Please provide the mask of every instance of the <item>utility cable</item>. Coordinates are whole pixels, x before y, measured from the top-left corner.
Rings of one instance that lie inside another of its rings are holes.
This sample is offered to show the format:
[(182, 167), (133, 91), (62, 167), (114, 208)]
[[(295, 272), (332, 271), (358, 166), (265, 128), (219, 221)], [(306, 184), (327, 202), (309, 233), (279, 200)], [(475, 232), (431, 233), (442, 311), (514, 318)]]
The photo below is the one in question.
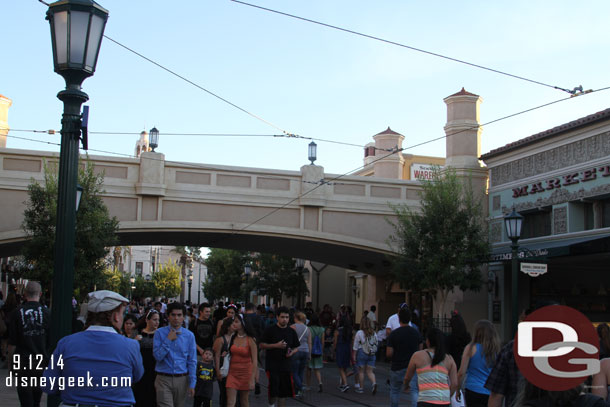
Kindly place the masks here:
[(542, 82), (502, 71), (448, 56), (397, 42), (385, 39), (375, 36), (363, 33), (307, 18), (268, 8), (238, 0), (229, 0), (233, 2), (277, 14), (322, 26), (355, 35), (396, 46), (448, 60), (510, 77), (566, 92), (572, 94), (576, 94), (578, 90), (582, 91), (582, 86), (576, 87), (572, 90), (552, 85)]
[[(563, 98), (507, 115), (496, 119), (449, 134), (447, 134), (412, 145), (398, 149), (398, 148), (391, 149), (389, 153), (374, 160), (367, 164), (351, 170), (328, 181), (323, 181), (321, 185), (334, 181), (342, 177), (347, 176), (393, 154), (407, 150), (460, 134), (460, 133), (495, 123), (555, 104), (572, 99), (575, 97), (604, 91), (609, 90), (609, 86), (597, 89), (585, 91), (573, 96)], [(54, 134), (59, 133), (52, 130), (45, 131), (35, 130), (11, 129), (0, 126), (0, 130), (5, 130), (10, 132), (17, 131)], [(90, 148), (88, 151), (127, 157), (135, 158), (134, 155)], [(173, 163), (190, 166), (194, 168), (208, 169), (212, 168), (200, 164), (166, 160), (158, 160)], [(8, 134), (7, 137), (29, 141), (49, 144), (54, 145), (60, 145), (59, 143), (55, 143), (15, 136)], [(307, 138), (299, 136), (298, 138)]]
[[(312, 137), (301, 136), (292, 134), (291, 135), (283, 134), (242, 134), (220, 133), (185, 133), (163, 132), (162, 136), (175, 136), (198, 137), (244, 137), (248, 138), (263, 137), (286, 138), (291, 138), (309, 140), (329, 143), (356, 147), (361, 148), (365, 148), (365, 145), (345, 142), (335, 140)], [(88, 134), (111, 135), (124, 135), (139, 136), (140, 132), (102, 131), (89, 131)], [(21, 129), (15, 129), (11, 128), (10, 131), (48, 134), (53, 135), (61, 132), (53, 129), (45, 130)], [(378, 150), (384, 150), (386, 149), (375, 148)]]
[(121, 43), (106, 35), (103, 37), (145, 60), (164, 70), (174, 76), (190, 84), (214, 97), (244, 113), (288, 135), (290, 133), (276, 125), (249, 111), (228, 100), (185, 77), (149, 58), (129, 47)]

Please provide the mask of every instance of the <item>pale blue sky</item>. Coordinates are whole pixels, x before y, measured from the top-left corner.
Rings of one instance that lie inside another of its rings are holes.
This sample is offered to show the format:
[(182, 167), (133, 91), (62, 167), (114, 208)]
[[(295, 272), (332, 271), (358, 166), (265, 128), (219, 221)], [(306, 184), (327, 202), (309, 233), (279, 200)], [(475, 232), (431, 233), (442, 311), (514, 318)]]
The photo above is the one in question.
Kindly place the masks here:
[[(291, 133), (363, 145), (388, 126), (405, 135), (405, 147), (444, 135), (446, 110), (443, 98), (464, 88), (483, 97), (480, 119), (484, 122), (568, 96), (563, 92), (230, 2), (226, 0), (182, 1), (100, 0), (100, 4), (111, 12), (105, 34)], [(364, 1), (350, 0), (257, 0), (256, 4), (432, 51), (565, 88), (581, 85), (587, 90), (610, 86), (610, 41), (608, 33), (609, 1), (422, 2), (393, 0)], [(178, 79), (111, 42), (104, 39), (95, 75), (84, 82), (83, 89), (90, 97), (90, 131), (136, 132), (156, 126), (161, 132), (159, 151), (166, 154), (166, 159), (201, 163), (296, 170), (307, 161), (307, 140), (271, 138), (223, 138), (168, 136), (163, 133), (226, 133), (277, 134), (279, 130), (258, 121)], [(36, 0), (4, 0), (0, 6), (2, 49), (0, 93), (13, 100), (8, 123), (14, 129), (59, 129), (62, 106), (55, 94), (64, 88), (63, 79), (53, 72), (49, 28), (44, 16), (47, 8)], [(610, 90), (580, 97), (484, 127), (482, 152), (595, 112), (610, 107)], [(362, 166), (363, 149), (318, 142), (318, 162), (329, 173), (343, 173)], [(90, 148), (132, 155), (137, 135), (90, 135)], [(445, 140), (412, 149), (410, 153), (445, 156)], [(58, 150), (58, 147), (8, 138), (8, 147)], [(59, 142), (59, 136), (12, 132), (17, 136)]]

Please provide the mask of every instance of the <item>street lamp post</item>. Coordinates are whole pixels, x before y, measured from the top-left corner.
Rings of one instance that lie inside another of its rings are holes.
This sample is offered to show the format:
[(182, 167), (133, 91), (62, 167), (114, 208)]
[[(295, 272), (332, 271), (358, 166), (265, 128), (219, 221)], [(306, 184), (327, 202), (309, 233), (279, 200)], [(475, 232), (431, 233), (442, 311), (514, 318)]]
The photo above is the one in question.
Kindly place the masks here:
[(135, 277), (130, 277), (130, 301), (132, 300), (133, 292), (133, 291), (136, 287), (135, 286)]
[(52, 315), (51, 336), (53, 345), (72, 331), (71, 304), (74, 276), (74, 253), (78, 165), (81, 128), (81, 105), (88, 100), (88, 95), (81, 90), (81, 83), (94, 73), (104, 30), (109, 12), (91, 0), (62, 0), (50, 4), (46, 16), (50, 23), (54, 66), (54, 70), (65, 79), (66, 89), (58, 93), (57, 97), (64, 103), (64, 110), (62, 121), (58, 184), (57, 216), (53, 284)]
[(511, 259), (512, 270), (511, 274), (512, 280), (511, 288), (512, 292), (512, 321), (513, 337), (517, 331), (519, 311), (518, 302), (518, 240), (520, 239), (523, 220), (523, 216), (517, 213), (513, 207), (512, 212), (504, 217), (505, 227), (508, 238), (511, 240), (511, 248), (512, 252)]
[(297, 268), (299, 278), (298, 279), (298, 289), (297, 308), (300, 310), (302, 307), (302, 274), (305, 262), (305, 260), (300, 258), (296, 258), (298, 259), (295, 259), (296, 270)]
[(200, 296), (201, 292), (201, 260), (199, 257), (198, 261), (199, 265), (198, 278), (198, 290), (197, 296), (198, 300), (198, 304), (201, 304)]
[(246, 278), (246, 302), (250, 302), (250, 297), (249, 284), (248, 286), (250, 276), (252, 272), (252, 268), (250, 264), (246, 264), (244, 267), (244, 274)]
[(191, 302), (191, 295), (193, 279), (193, 273), (192, 268), (189, 269), (188, 280), (188, 300), (190, 304)]

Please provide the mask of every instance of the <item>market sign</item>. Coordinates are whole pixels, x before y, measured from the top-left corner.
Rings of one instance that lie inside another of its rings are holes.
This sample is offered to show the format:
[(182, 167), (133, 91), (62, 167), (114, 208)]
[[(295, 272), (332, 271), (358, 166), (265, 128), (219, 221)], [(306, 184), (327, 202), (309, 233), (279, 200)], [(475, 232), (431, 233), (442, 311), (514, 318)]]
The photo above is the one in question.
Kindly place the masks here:
[(602, 177), (606, 177), (610, 176), (610, 165), (606, 165), (599, 167), (591, 168), (587, 170), (579, 172), (573, 172), (559, 177), (555, 177), (542, 181), (535, 182), (530, 184), (520, 186), (512, 189), (513, 194), (511, 198), (517, 198), (560, 188), (563, 186), (567, 186), (589, 181), (596, 179), (599, 173)]
[(547, 264), (535, 263), (526, 263), (522, 262), (521, 265), (521, 271), (527, 274), (532, 277), (536, 277), (546, 273), (547, 271)]

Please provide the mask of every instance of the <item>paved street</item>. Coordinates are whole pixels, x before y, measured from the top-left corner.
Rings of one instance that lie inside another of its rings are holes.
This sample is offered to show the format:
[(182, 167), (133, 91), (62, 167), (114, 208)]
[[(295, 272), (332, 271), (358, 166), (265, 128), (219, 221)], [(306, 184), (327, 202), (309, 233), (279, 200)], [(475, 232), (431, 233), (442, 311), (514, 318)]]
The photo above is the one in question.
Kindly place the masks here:
[[(288, 401), (287, 406), (301, 406), (305, 405), (318, 407), (351, 406), (389, 406), (389, 390), (386, 380), (389, 374), (389, 365), (385, 363), (379, 363), (375, 371), (379, 390), (375, 396), (371, 395), (370, 385), (367, 381), (365, 394), (355, 394), (353, 387), (353, 377), (348, 378), (351, 389), (342, 394), (337, 388), (338, 382), (338, 370), (333, 362), (324, 366), (323, 373), (324, 393), (318, 393), (316, 388), (307, 392), (302, 400), (293, 399)], [(4, 407), (19, 407), (17, 393), (14, 388), (7, 388), (6, 383), (7, 369), (0, 369), (0, 404)], [(250, 401), (251, 407), (267, 407), (266, 392), (266, 387), (263, 387), (260, 396), (251, 395)], [(218, 394), (217, 387), (214, 387), (215, 397), (214, 406), (218, 406), (217, 400)], [(262, 385), (266, 386), (266, 378), (261, 370)], [(192, 407), (192, 402), (188, 401), (185, 407)], [(43, 395), (43, 401), (46, 406), (46, 396)]]

